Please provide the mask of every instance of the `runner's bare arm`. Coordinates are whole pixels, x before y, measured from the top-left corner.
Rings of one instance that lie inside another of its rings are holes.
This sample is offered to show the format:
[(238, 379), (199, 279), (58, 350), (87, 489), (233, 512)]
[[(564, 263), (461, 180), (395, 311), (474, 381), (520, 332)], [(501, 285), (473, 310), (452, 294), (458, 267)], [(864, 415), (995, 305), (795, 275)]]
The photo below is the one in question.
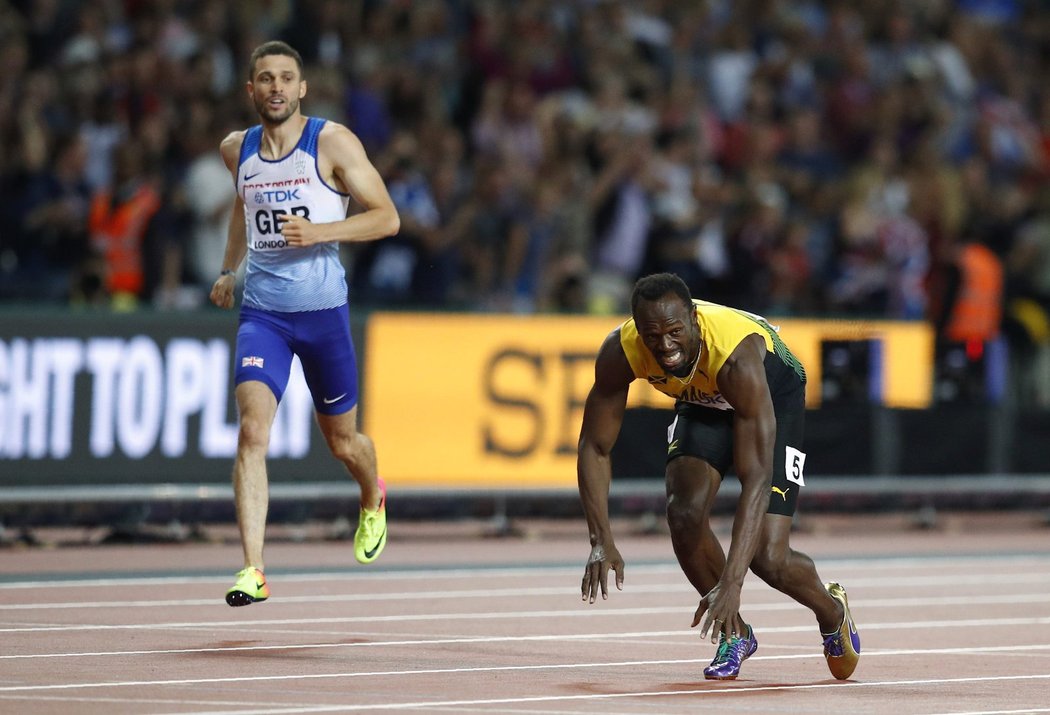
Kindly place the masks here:
[(600, 588), (603, 599), (608, 597), (608, 572), (611, 567), (616, 573), (616, 587), (621, 590), (624, 578), (624, 563), (615, 545), (608, 516), (608, 498), (611, 481), (611, 451), (621, 428), (630, 384), (634, 377), (619, 341), (618, 329), (607, 337), (600, 348), (595, 367), (595, 381), (585, 403), (581, 432), (578, 447), (578, 485), (590, 535), (591, 552), (587, 562), (581, 588), (582, 598), (593, 603)]
[(719, 390), (734, 409), (734, 464), (742, 488), (734, 518), (731, 543), (723, 572), (717, 584), (701, 601), (693, 622), (695, 627), (706, 610), (701, 636), (706, 635), (710, 626), (717, 624), (713, 637), (721, 630), (728, 636), (739, 622), (740, 593), (745, 576), (756, 551), (769, 501), (772, 477), (772, 457), (775, 438), (776, 422), (764, 366), (766, 347), (761, 335), (751, 334), (737, 346), (717, 375)]
[(396, 234), (400, 227), (400, 219), (380, 174), (370, 161), (360, 140), (346, 127), (329, 121), (320, 134), (318, 140), (318, 170), (322, 177), (333, 187), (350, 194), (364, 210), (341, 221), (316, 225), (300, 217), (282, 214), (282, 234), (291, 246), (302, 246), (325, 242), (359, 242), (375, 240)]
[[(212, 303), (219, 307), (226, 309), (232, 308), (234, 304), (233, 292), (236, 282), (235, 274), (247, 252), (246, 229), (244, 223), (244, 202), (238, 194), (235, 199), (228, 229), (227, 242), (220, 274), (213, 285), (209, 297)], [(239, 131), (229, 134), (220, 144), (220, 153), (236, 184), (236, 174), (240, 151), (245, 132)]]

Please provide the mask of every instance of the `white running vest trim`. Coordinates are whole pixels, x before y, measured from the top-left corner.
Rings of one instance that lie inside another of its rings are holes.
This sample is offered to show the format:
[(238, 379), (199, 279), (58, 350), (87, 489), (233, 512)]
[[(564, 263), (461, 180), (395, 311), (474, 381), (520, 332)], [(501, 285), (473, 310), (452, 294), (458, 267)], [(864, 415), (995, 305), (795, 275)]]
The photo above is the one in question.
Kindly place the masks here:
[(302, 312), (338, 307), (347, 303), (347, 285), (337, 243), (325, 243), (307, 247), (288, 247), (280, 233), (279, 214), (292, 214), (306, 217), (314, 224), (340, 221), (346, 218), (350, 195), (338, 192), (320, 177), (317, 166), (318, 136), (327, 120), (309, 117), (299, 142), (289, 154), (279, 160), (267, 160), (259, 155), (262, 126), (251, 127), (246, 133), (241, 148), (236, 181), (237, 190), (244, 202), (246, 231), (248, 248), (244, 295), (244, 304), (255, 308), (280, 312)]

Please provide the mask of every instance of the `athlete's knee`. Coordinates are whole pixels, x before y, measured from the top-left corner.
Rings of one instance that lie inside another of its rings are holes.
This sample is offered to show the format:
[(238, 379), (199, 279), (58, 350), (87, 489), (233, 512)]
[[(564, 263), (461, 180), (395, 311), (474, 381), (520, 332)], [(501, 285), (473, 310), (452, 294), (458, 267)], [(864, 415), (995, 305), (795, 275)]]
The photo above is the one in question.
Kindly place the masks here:
[(267, 450), (269, 445), (270, 426), (265, 420), (244, 416), (240, 421), (238, 437), (238, 443), (241, 448), (252, 450)]
[(666, 512), (667, 521), (672, 537), (677, 539), (689, 537), (699, 538), (703, 529), (707, 527), (708, 509), (705, 499), (697, 493), (678, 493), (672, 492), (668, 497)]
[(787, 565), (789, 550), (786, 545), (766, 539), (760, 543), (753, 558), (751, 566), (752, 571), (765, 582), (775, 588), (783, 583), (787, 569)]
[(366, 436), (355, 429), (341, 429), (327, 436), (328, 446), (334, 457), (353, 468), (362, 462), (368, 459), (368, 452), (373, 449), (371, 440)]
[(668, 465), (667, 484), (667, 503), (666, 512), (668, 524), (673, 537), (682, 538), (698, 538), (707, 525), (713, 500), (717, 492), (718, 483), (715, 479), (713, 470), (701, 464), (698, 471), (696, 465), (700, 463), (680, 458), (674, 460)]
[(355, 458), (357, 450), (355, 444), (355, 438), (356, 432), (353, 430), (340, 430), (340, 431), (326, 435), (326, 440), (329, 448), (333, 456), (342, 461), (349, 461)]

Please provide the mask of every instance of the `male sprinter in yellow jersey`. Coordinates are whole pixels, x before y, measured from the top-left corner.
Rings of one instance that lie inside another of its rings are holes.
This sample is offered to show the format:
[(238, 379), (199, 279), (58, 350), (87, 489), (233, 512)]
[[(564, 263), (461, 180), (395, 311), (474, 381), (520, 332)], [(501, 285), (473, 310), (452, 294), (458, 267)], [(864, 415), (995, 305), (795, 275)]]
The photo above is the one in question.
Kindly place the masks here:
[[(615, 571), (617, 589), (623, 588), (624, 562), (615, 545), (608, 518), (608, 496), (611, 477), (610, 454), (621, 427), (631, 381), (644, 378), (656, 389), (676, 399), (675, 418), (668, 430), (668, 453), (666, 467), (667, 515), (674, 551), (687, 578), (702, 596), (691, 624), (718, 641), (716, 657), (704, 671), (706, 679), (735, 679), (743, 661), (758, 649), (757, 638), (739, 613), (742, 583), (749, 567), (768, 584), (814, 611), (824, 642), (824, 651), (831, 673), (838, 679), (850, 678), (859, 660), (860, 643), (843, 587), (835, 583), (822, 584), (810, 557), (789, 548), (789, 535), (800, 488), (804, 486), (802, 440), (805, 399), (805, 371), (766, 320), (740, 310), (692, 299), (685, 283), (672, 273), (643, 276), (632, 292), (632, 317), (606, 337), (597, 357), (594, 384), (586, 400), (578, 451), (578, 480), (592, 545), (582, 581), (582, 596), (593, 604), (599, 590), (606, 599), (609, 568)], [(742, 485), (727, 556), (711, 528), (709, 515), (721, 478), (732, 465)]]

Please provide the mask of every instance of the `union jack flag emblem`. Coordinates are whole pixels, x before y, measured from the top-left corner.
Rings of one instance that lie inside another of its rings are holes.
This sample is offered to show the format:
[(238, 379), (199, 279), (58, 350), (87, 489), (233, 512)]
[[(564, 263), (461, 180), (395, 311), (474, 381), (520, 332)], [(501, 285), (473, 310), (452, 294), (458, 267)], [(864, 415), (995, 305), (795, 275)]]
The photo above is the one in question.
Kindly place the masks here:
[(250, 356), (242, 358), (242, 367), (257, 367), (262, 368), (264, 365), (264, 359), (261, 357), (253, 356)]

